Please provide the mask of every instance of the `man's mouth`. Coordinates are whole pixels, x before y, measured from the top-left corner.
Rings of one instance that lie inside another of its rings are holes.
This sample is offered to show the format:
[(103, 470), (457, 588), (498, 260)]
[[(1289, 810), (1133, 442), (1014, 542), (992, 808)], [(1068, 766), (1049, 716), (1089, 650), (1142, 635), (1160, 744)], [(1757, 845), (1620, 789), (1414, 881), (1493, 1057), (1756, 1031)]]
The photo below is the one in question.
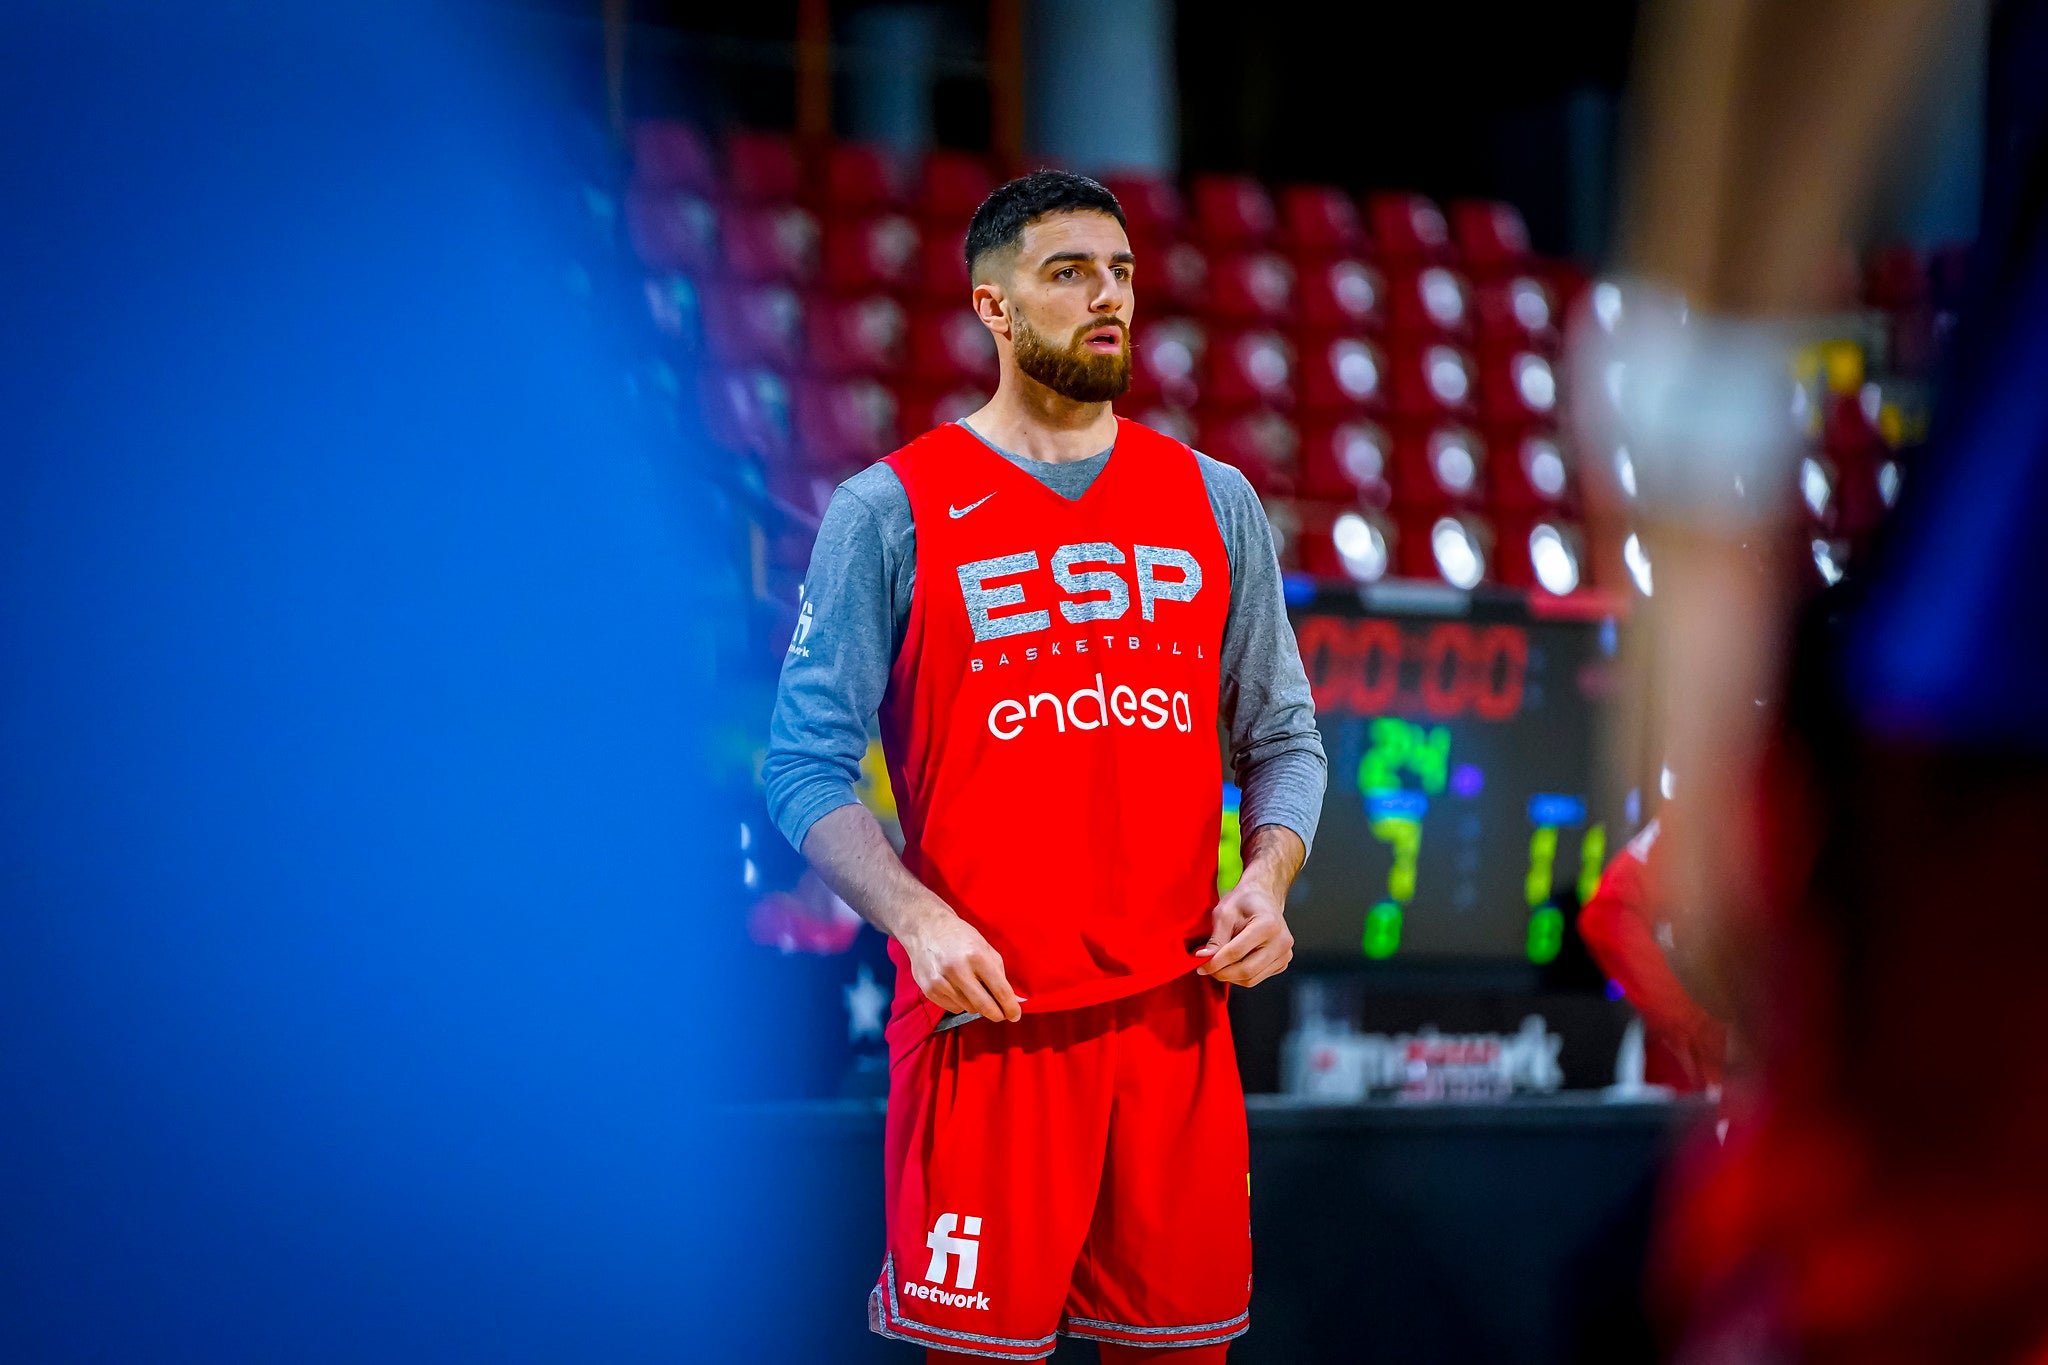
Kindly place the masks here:
[(1085, 335), (1082, 343), (1085, 348), (1100, 354), (1119, 354), (1124, 348), (1124, 333), (1120, 327), (1105, 325), (1092, 330)]

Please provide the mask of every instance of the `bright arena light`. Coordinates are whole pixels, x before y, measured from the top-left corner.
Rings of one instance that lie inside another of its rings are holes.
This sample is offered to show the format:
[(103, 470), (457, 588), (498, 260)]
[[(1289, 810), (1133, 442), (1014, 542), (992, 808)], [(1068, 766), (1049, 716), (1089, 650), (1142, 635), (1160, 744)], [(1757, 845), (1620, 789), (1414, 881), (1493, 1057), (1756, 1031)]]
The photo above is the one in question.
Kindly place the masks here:
[(1335, 519), (1331, 532), (1334, 545), (1347, 572), (1354, 579), (1361, 582), (1375, 582), (1385, 575), (1389, 558), (1386, 539), (1380, 528), (1367, 518), (1355, 512), (1345, 512)]
[(1646, 597), (1653, 596), (1651, 563), (1636, 534), (1631, 531), (1624, 543), (1623, 550), (1624, 561), (1639, 591)]
[(1420, 283), (1425, 309), (1440, 326), (1455, 327), (1463, 323), (1465, 312), (1465, 300), (1463, 290), (1454, 275), (1440, 267), (1433, 267), (1423, 273)]
[(1626, 446), (1617, 447), (1614, 461), (1617, 480), (1625, 496), (1631, 499), (1637, 498), (1637, 483), (1635, 470), (1630, 453)]
[(1552, 525), (1544, 523), (1533, 528), (1530, 534), (1529, 545), (1532, 566), (1539, 584), (1548, 592), (1561, 596), (1574, 592), (1579, 583), (1579, 568), (1576, 555), (1565, 535)]
[(1556, 383), (1554, 374), (1548, 362), (1538, 355), (1526, 354), (1516, 357), (1513, 363), (1514, 379), (1517, 390), (1526, 405), (1535, 412), (1549, 412), (1556, 404)]
[(1660, 772), (1659, 787), (1662, 797), (1667, 801), (1673, 799), (1674, 781), (1671, 769), (1667, 766), (1663, 766)]
[(1438, 481), (1448, 491), (1461, 494), (1471, 491), (1476, 481), (1477, 464), (1468, 439), (1457, 433), (1440, 438), (1433, 444), (1432, 463)]
[(1531, 486), (1546, 497), (1556, 498), (1564, 494), (1567, 478), (1566, 468), (1557, 443), (1546, 438), (1534, 438), (1525, 445), (1526, 470)]
[(1432, 527), (1431, 544), (1435, 560), (1444, 579), (1455, 587), (1468, 590), (1476, 587), (1485, 574), (1483, 552), (1464, 523), (1455, 517), (1442, 517)]
[(1361, 401), (1369, 399), (1379, 390), (1379, 372), (1371, 348), (1362, 342), (1347, 339), (1338, 342), (1334, 348), (1336, 376), (1340, 387), (1349, 398)]
[(1427, 357), (1427, 376), (1432, 392), (1444, 403), (1453, 405), (1462, 404), (1470, 392), (1470, 377), (1463, 357), (1453, 348), (1438, 345), (1430, 350)]
[(1591, 302), (1593, 313), (1602, 330), (1612, 332), (1621, 319), (1622, 311), (1622, 295), (1618, 286), (1610, 282), (1602, 282), (1595, 285), (1591, 292)]
[(1339, 444), (1339, 463), (1347, 478), (1355, 485), (1362, 488), (1373, 487), (1385, 478), (1386, 455), (1383, 440), (1375, 428), (1358, 424), (1351, 424), (1339, 429), (1337, 436)]
[(1551, 306), (1547, 295), (1540, 284), (1529, 278), (1517, 278), (1511, 287), (1511, 306), (1516, 319), (1525, 329), (1534, 332), (1547, 328), (1551, 321)]
[(1834, 549), (1825, 539), (1816, 539), (1811, 542), (1811, 549), (1815, 563), (1825, 582), (1831, 585), (1839, 582), (1843, 575), (1844, 569), (1841, 563), (1837, 560)]
[(1832, 494), (1831, 480), (1821, 465), (1814, 458), (1809, 457), (1802, 461), (1800, 476), (1802, 496), (1813, 514), (1818, 517), (1824, 514), (1829, 504)]
[(1901, 471), (1897, 461), (1886, 461), (1877, 471), (1877, 483), (1881, 499), (1887, 507), (1895, 506), (1901, 485)]

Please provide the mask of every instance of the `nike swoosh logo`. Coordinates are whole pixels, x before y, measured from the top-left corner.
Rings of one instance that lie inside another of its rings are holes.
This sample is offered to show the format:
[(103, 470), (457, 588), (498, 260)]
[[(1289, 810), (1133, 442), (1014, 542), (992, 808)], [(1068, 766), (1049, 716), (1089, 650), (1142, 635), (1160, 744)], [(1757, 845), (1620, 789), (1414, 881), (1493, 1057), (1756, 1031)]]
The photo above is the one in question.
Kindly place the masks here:
[(948, 505), (949, 517), (956, 519), (966, 515), (974, 510), (994, 496), (993, 492), (963, 508)]

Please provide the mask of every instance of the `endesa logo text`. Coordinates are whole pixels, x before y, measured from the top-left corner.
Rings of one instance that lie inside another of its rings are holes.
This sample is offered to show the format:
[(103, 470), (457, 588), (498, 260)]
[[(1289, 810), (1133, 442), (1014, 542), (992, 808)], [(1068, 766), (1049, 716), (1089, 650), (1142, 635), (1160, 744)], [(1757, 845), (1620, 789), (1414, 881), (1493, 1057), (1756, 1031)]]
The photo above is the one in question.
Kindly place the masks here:
[(1159, 730), (1170, 724), (1183, 734), (1193, 729), (1191, 702), (1187, 692), (1148, 687), (1140, 691), (1122, 683), (1105, 692), (1103, 675), (1097, 672), (1093, 686), (1077, 689), (1064, 698), (1052, 692), (1041, 692), (1022, 699), (1003, 699), (995, 703), (988, 716), (988, 729), (997, 739), (1012, 740), (1024, 733), (1026, 726), (1044, 714), (1060, 734), (1070, 728), (1095, 731), (1114, 724)]

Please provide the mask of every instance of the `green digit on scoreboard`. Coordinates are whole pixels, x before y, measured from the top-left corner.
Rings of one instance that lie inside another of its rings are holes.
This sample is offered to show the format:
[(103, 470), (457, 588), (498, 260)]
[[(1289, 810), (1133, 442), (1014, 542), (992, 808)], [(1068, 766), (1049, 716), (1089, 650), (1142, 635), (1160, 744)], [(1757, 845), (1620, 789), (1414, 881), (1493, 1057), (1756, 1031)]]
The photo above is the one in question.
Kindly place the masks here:
[(1581, 842), (1580, 869), (1577, 884), (1578, 901), (1582, 906), (1592, 899), (1596, 892), (1604, 868), (1606, 843), (1604, 824), (1593, 824), (1586, 832)]
[(1366, 916), (1361, 947), (1366, 958), (1380, 960), (1390, 957), (1399, 947), (1404, 911), (1395, 901), (1383, 901), (1373, 906)]
[(1529, 865), (1525, 880), (1525, 902), (1533, 909), (1550, 899), (1552, 887), (1558, 832), (1555, 826), (1538, 826), (1531, 836)]
[(1527, 954), (1530, 961), (1538, 965), (1545, 965), (1555, 960), (1561, 951), (1564, 933), (1564, 917), (1562, 911), (1554, 905), (1545, 905), (1531, 917), (1528, 929)]

